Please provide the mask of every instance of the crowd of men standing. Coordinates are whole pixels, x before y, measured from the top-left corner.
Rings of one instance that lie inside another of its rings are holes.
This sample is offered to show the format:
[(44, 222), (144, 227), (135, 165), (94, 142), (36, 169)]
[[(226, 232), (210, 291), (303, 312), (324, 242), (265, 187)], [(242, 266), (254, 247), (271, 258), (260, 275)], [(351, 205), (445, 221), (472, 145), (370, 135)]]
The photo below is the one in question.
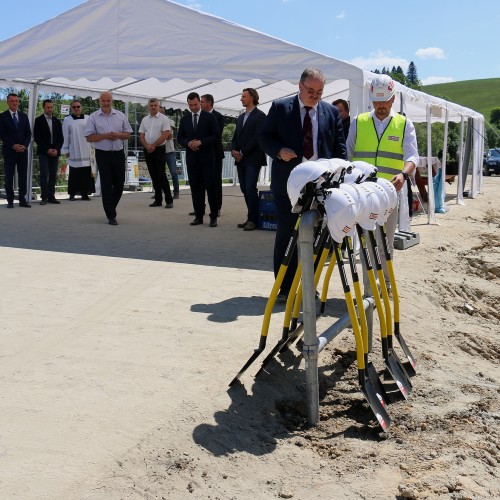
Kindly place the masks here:
[[(409, 119), (392, 111), (395, 95), (395, 83), (388, 75), (378, 75), (369, 89), (374, 110), (350, 119), (348, 102), (339, 98), (331, 104), (321, 100), (326, 78), (318, 68), (306, 68), (300, 76), (297, 94), (273, 102), (267, 116), (258, 108), (259, 95), (256, 89), (246, 88), (242, 91), (241, 102), (245, 110), (238, 118), (229, 149), (234, 159), (247, 210), (247, 219), (236, 226), (246, 232), (257, 228), (258, 206), (257, 184), (261, 167), (266, 165), (266, 155), (272, 159), (271, 186), (276, 208), (277, 228), (274, 251), (274, 271), (277, 275), (291, 235), (297, 220), (297, 214), (293, 213), (287, 190), (287, 183), (291, 170), (304, 161), (312, 161), (322, 158), (336, 158), (365, 161), (378, 167), (380, 175), (390, 180), (400, 192), (417, 165), (418, 155), (415, 128)], [(103, 208), (110, 225), (117, 225), (117, 207), (124, 189), (126, 160), (123, 147), (131, 135), (132, 129), (125, 114), (113, 108), (113, 98), (110, 92), (103, 92), (99, 99), (100, 108), (89, 116), (83, 116), (80, 101), (71, 102), (71, 115), (66, 117), (63, 124), (53, 116), (53, 103), (48, 99), (43, 102), (43, 114), (35, 119), (34, 134), (40, 165), (41, 204), (59, 202), (55, 197), (55, 183), (60, 153), (66, 154), (70, 168), (68, 192), (72, 201), (77, 191), (87, 200), (91, 182), (89, 144), (93, 144), (100, 179)], [(222, 164), (224, 157), (222, 138), (224, 123), (222, 115), (213, 109), (214, 97), (190, 92), (187, 96), (188, 111), (180, 119), (177, 141), (186, 151), (186, 164), (194, 211), (191, 226), (203, 225), (207, 198), (209, 209), (209, 227), (216, 227), (222, 204)], [(172, 125), (157, 99), (153, 98), (148, 101), (149, 114), (142, 120), (139, 132), (155, 194), (151, 207), (161, 207), (165, 198), (165, 208), (170, 209), (179, 195), (172, 138)], [(14, 193), (13, 186), (14, 172), (17, 167), (19, 182), (19, 207), (31, 207), (26, 197), (27, 151), (32, 138), (28, 117), (18, 110), (19, 97), (10, 93), (7, 102), (9, 109), (0, 115), (0, 136), (4, 161), (6, 195), (9, 208), (13, 208)], [(282, 299), (287, 297), (297, 266), (296, 250), (291, 258), (279, 295)], [(391, 253), (397, 219), (396, 212), (387, 225)], [(165, 169), (166, 162), (173, 175), (174, 192), (172, 196)]]

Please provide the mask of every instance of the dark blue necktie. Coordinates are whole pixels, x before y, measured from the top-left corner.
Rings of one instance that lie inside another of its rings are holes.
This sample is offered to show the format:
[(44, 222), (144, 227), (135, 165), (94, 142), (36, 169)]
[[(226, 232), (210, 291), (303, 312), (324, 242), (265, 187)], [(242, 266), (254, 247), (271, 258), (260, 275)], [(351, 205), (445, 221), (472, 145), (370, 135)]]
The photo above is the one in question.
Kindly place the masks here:
[(18, 118), (17, 117), (17, 113), (13, 113), (13, 120), (16, 128), (18, 128), (19, 124)]

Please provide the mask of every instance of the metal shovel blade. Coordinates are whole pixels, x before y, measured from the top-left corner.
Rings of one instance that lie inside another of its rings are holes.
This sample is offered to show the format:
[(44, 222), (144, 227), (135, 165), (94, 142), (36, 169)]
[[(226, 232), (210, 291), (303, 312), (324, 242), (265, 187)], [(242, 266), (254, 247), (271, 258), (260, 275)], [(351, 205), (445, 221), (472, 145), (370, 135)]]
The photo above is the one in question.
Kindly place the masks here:
[(407, 374), (405, 370), (395, 352), (391, 349), (388, 354), (387, 358), (385, 359), (385, 363), (392, 377), (396, 383), (401, 393), (406, 400), (409, 396), (412, 390), (412, 386), (410, 382)]
[(374, 366), (370, 361), (366, 365), (365, 369), (367, 376), (372, 384), (377, 394), (379, 394), (382, 398), (384, 406), (387, 406), (389, 403), (389, 399), (384, 387)]
[(407, 370), (409, 375), (415, 375), (416, 373), (415, 366), (416, 368), (416, 361), (410, 350), (403, 337), (399, 332), (399, 328), (396, 328), (394, 334), (394, 335), (398, 341), (408, 361)]
[(362, 389), (363, 394), (379, 424), (383, 431), (387, 431), (389, 429), (391, 421), (384, 404), (382, 395), (379, 393), (377, 391), (373, 385), (369, 377), (365, 377), (364, 382)]
[(255, 349), (253, 354), (252, 355), (241, 369), (229, 384), (230, 387), (234, 385), (240, 378), (241, 376), (248, 368), (261, 353), (264, 349), (264, 347), (260, 348), (256, 349)]

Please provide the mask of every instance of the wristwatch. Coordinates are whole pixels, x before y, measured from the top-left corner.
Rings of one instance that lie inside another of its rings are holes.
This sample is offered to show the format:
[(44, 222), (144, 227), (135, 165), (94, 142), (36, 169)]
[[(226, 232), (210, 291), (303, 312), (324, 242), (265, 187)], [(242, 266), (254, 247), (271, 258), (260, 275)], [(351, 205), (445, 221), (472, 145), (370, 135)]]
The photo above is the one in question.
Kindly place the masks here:
[(401, 173), (404, 177), (405, 181), (407, 181), (409, 177), (409, 174), (406, 172), (405, 171), (401, 171)]

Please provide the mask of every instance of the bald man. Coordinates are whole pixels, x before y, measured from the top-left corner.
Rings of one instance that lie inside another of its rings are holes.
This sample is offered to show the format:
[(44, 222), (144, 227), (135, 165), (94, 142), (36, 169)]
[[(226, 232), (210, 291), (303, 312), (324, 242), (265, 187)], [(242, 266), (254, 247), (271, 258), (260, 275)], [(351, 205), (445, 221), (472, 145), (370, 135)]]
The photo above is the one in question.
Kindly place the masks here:
[(91, 114), (85, 127), (84, 134), (88, 142), (94, 143), (97, 164), (101, 185), (102, 204), (110, 225), (118, 225), (116, 208), (122, 196), (125, 180), (126, 159), (124, 153), (124, 142), (130, 138), (132, 129), (125, 115), (112, 107), (113, 100), (112, 93), (105, 91), (99, 97), (100, 109)]

